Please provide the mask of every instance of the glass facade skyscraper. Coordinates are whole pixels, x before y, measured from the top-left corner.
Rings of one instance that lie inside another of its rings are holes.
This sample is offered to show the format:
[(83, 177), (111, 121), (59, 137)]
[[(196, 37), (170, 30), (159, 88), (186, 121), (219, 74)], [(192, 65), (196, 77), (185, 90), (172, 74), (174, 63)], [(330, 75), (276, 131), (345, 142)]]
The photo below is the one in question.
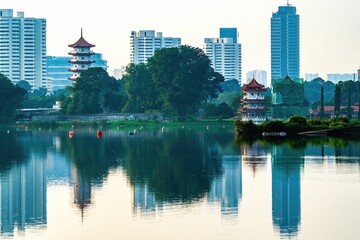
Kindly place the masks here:
[[(57, 91), (55, 90), (63, 89), (67, 86), (70, 86), (73, 82), (68, 78), (72, 76), (72, 74), (69, 70), (72, 66), (72, 64), (68, 62), (73, 58), (68, 56), (46, 56), (47, 64), (47, 77), (51, 83), (52, 91)], [(99, 53), (96, 53), (90, 58), (96, 62), (91, 65), (91, 67), (101, 67), (107, 71), (108, 67), (107, 60), (103, 59), (103, 55)]]
[(277, 12), (272, 14), (271, 23), (271, 79), (276, 79), (283, 78), (287, 75), (292, 79), (299, 78), (300, 72), (300, 43), (299, 36), (300, 38), (299, 23), (299, 16), (296, 12), (296, 7), (292, 6), (288, 4), (288, 5), (279, 7)]

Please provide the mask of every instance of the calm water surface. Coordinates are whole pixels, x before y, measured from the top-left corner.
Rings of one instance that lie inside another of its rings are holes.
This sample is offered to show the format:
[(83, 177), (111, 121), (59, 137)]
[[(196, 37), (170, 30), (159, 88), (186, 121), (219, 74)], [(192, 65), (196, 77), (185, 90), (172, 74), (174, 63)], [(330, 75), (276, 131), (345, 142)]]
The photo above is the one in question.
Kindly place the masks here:
[(196, 239), (360, 239), (360, 142), (334, 139), (313, 139), (293, 141), (279, 141), (269, 142), (262, 140), (247, 142), (235, 140), (232, 126), (221, 127), (186, 128), (158, 130), (138, 130), (134, 136), (125, 131), (104, 131), (101, 139), (96, 138), (95, 130), (75, 131), (74, 137), (70, 140), (66, 131), (54, 130), (0, 132), (0, 193), (1, 239)]

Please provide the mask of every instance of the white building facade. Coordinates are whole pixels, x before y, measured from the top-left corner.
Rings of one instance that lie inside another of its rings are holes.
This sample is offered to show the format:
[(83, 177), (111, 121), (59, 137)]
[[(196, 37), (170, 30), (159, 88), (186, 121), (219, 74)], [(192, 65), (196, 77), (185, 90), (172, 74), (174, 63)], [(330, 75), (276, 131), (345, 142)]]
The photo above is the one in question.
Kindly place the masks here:
[(237, 43), (234, 43), (233, 38), (205, 38), (203, 48), (204, 51), (211, 61), (212, 66), (215, 71), (223, 75), (226, 80), (230, 80), (235, 79), (239, 81), (239, 84), (241, 84), (242, 71), (241, 64), (242, 59), (241, 56), (241, 44)]
[(305, 73), (305, 79), (303, 80), (307, 81), (311, 81), (319, 77), (319, 74), (317, 73)]
[(179, 47), (181, 44), (181, 38), (163, 37), (162, 32), (156, 32), (153, 30), (143, 30), (138, 32), (132, 30), (130, 37), (130, 63), (138, 64), (141, 63), (147, 63), (147, 60), (153, 56), (155, 51), (159, 49), (164, 48)]
[(247, 75), (246, 84), (250, 83), (252, 79), (256, 79), (258, 83), (263, 84), (261, 85), (267, 86), (267, 72), (264, 70), (252, 70), (248, 72), (247, 71)]
[(47, 87), (46, 68), (46, 19), (25, 18), (23, 12), (17, 12), (16, 16), (13, 15), (13, 9), (0, 9), (0, 72), (6, 76), (15, 84), (21, 80), (27, 81), (34, 88)]
[(327, 74), (327, 81), (330, 81), (336, 84), (341, 81), (347, 81), (351, 80), (356, 81), (357, 78), (356, 73), (348, 73), (340, 74), (336, 73), (334, 74)]

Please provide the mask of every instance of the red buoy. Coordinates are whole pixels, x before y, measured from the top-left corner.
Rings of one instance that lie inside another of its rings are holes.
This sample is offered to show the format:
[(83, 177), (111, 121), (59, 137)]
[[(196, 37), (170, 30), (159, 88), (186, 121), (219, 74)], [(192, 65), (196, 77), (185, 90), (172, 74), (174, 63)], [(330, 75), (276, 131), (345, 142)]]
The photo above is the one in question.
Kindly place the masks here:
[(73, 133), (74, 135), (73, 131), (69, 131), (69, 138), (73, 138)]
[(102, 131), (98, 130), (97, 133), (97, 137), (100, 138), (102, 137)]

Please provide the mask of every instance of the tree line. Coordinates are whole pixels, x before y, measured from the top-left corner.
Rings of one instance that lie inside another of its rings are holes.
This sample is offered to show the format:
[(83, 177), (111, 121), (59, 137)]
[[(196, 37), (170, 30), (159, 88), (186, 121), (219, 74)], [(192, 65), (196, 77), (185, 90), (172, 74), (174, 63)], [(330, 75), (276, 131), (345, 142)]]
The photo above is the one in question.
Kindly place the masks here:
[(159, 111), (163, 113), (182, 118), (197, 111), (202, 103), (211, 98), (216, 98), (222, 90), (220, 84), (224, 79), (222, 75), (214, 71), (208, 58), (201, 49), (188, 46), (181, 46), (177, 48), (164, 48), (156, 51), (153, 57), (150, 58), (146, 64), (129, 64), (126, 69), (126, 72), (121, 81), (117, 81), (111, 77), (101, 68), (91, 68), (83, 72), (72, 87), (69, 88), (69, 96), (62, 98), (62, 112), (66, 114), (89, 114), (115, 112), (134, 112), (138, 113)]

